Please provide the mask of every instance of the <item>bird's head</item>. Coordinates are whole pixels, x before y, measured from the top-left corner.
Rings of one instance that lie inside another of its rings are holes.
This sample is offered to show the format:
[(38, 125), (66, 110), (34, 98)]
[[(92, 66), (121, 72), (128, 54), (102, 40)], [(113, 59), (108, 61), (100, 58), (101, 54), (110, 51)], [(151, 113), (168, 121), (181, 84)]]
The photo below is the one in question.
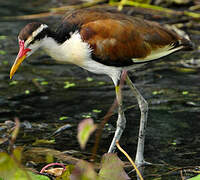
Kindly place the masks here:
[(10, 71), (10, 78), (11, 80), (13, 76), (25, 58), (29, 56), (34, 53), (37, 49), (41, 47), (42, 41), (45, 37), (47, 34), (48, 26), (44, 24), (38, 22), (34, 22), (26, 25), (20, 32), (18, 37), (19, 45), (19, 51), (15, 61)]

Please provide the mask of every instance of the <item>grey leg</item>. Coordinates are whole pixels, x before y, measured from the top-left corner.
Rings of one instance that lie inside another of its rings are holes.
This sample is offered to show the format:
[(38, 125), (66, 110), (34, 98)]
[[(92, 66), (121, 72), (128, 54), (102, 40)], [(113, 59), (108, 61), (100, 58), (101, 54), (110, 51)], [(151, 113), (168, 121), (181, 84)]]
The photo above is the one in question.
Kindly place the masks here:
[(122, 107), (122, 99), (121, 90), (121, 86), (117, 85), (116, 87), (115, 85), (116, 96), (118, 104), (118, 115), (117, 126), (114, 137), (111, 144), (109, 149), (108, 151), (109, 153), (114, 152), (114, 151), (116, 147), (116, 141), (119, 141), (122, 134), (125, 128), (126, 124), (126, 120)]
[(132, 91), (134, 95), (137, 99), (139, 107), (141, 112), (140, 125), (139, 131), (138, 142), (137, 148), (136, 157), (135, 161), (138, 167), (147, 163), (144, 160), (144, 155), (143, 157), (144, 152), (145, 134), (146, 127), (147, 123), (148, 109), (148, 104), (147, 102), (140, 93), (132, 82), (131, 79), (127, 76), (126, 80)]

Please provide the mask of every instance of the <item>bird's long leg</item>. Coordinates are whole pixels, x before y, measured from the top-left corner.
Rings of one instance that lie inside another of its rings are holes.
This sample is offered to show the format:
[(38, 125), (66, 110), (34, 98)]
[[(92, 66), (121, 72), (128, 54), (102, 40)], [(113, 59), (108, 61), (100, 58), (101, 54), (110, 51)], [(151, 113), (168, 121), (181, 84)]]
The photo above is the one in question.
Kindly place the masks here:
[(147, 163), (144, 160), (144, 152), (145, 134), (147, 122), (148, 110), (148, 104), (147, 102), (140, 93), (132, 82), (128, 76), (127, 74), (126, 81), (127, 83), (130, 87), (134, 95), (137, 99), (139, 107), (141, 112), (140, 123), (139, 134), (138, 139), (138, 143), (137, 148), (136, 157), (135, 161), (138, 167)]
[[(126, 119), (123, 111), (122, 104), (122, 99), (121, 88), (120, 81), (118, 81), (117, 85), (115, 87), (116, 97), (118, 105), (118, 114), (117, 125), (114, 137), (111, 144), (109, 149), (108, 151), (109, 153), (114, 152), (114, 151), (116, 147), (116, 141), (119, 141), (122, 134), (125, 128), (126, 124)], [(123, 75), (126, 76), (126, 72), (124, 71), (123, 71), (121, 76), (123, 79)]]

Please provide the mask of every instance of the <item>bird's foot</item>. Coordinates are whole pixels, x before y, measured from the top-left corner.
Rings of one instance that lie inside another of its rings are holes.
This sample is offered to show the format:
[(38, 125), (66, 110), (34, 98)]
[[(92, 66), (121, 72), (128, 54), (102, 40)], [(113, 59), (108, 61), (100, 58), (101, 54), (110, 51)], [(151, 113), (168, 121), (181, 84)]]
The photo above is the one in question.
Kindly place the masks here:
[(135, 161), (135, 163), (137, 167), (146, 166), (152, 165), (153, 164), (144, 160), (141, 161), (137, 162), (139, 161)]

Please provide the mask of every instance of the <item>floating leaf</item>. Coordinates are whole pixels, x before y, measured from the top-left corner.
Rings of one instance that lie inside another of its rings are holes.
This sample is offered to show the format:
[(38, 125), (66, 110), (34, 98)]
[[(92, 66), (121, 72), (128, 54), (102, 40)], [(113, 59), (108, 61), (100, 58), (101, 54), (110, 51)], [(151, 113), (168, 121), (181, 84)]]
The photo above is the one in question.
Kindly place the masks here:
[(40, 82), (44, 81), (44, 78), (34, 78), (35, 81), (39, 81)]
[(43, 81), (39, 84), (43, 85), (47, 85), (50, 84), (46, 81)]
[(30, 94), (30, 90), (25, 90), (25, 94), (28, 94), (26, 95)]
[(8, 65), (8, 61), (6, 60), (5, 60), (1, 62), (5, 65)]
[(175, 142), (170, 143), (175, 146), (178, 144)]
[(163, 90), (158, 90), (160, 91), (153, 91), (152, 94), (155, 95), (163, 94)]
[(188, 95), (190, 93), (187, 91), (182, 91), (183, 96), (184, 95)]
[(14, 80), (10, 82), (9, 85), (17, 85), (18, 83), (19, 82)]
[(89, 82), (93, 81), (93, 78), (89, 77), (88, 77), (85, 79)]
[(0, 40), (4, 40), (7, 39), (7, 36), (3, 35), (0, 35)]
[(75, 85), (75, 83), (71, 83), (67, 81), (65, 81), (64, 84), (65, 84), (64, 88), (66, 89), (72, 87), (76, 86)]
[(99, 84), (97, 85), (104, 85), (106, 83), (102, 81), (101, 81), (97, 83)]
[(85, 118), (91, 118), (92, 114), (90, 113), (86, 113), (88, 114), (83, 114), (82, 117)]
[(116, 154), (110, 153), (108, 153), (104, 155), (102, 159), (101, 166), (102, 166), (99, 173), (99, 177), (103, 179), (110, 180), (126, 180), (130, 179), (126, 173), (123, 168), (123, 162), (118, 158)]
[(0, 50), (0, 55), (4, 55), (7, 54), (6, 51), (2, 50)]
[(88, 119), (86, 119), (80, 122), (78, 126), (78, 140), (82, 149), (84, 149), (86, 144), (88, 140), (90, 135), (95, 131), (96, 127), (96, 125), (94, 124), (92, 119), (90, 118)]
[(62, 121), (63, 120), (65, 120), (69, 118), (66, 116), (62, 116), (58, 119)]
[(95, 109), (91, 110), (95, 113), (101, 113), (103, 111), (101, 110)]
[(42, 139), (38, 139), (31, 145), (37, 146), (35, 145), (44, 144), (55, 144), (55, 140), (54, 139), (50, 140)]

